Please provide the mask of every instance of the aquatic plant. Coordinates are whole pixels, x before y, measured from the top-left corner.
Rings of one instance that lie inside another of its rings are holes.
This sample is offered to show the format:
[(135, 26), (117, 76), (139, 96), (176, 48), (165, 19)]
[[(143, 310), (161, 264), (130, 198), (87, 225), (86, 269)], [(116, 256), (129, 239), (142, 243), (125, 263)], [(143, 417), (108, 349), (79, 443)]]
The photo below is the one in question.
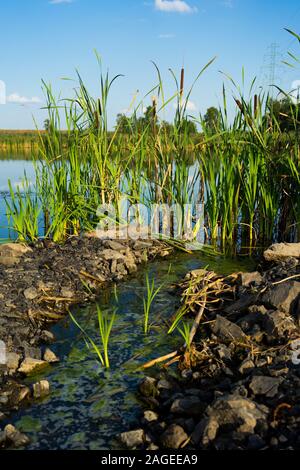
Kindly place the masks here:
[(149, 318), (151, 307), (155, 298), (163, 287), (164, 284), (162, 284), (158, 287), (155, 290), (155, 283), (153, 278), (150, 282), (149, 278), (149, 274), (147, 273), (145, 278), (146, 282), (146, 295), (143, 299), (144, 315), (144, 321), (143, 330), (146, 335), (149, 331)]
[(101, 341), (101, 346), (98, 346), (96, 342), (92, 338), (84, 329), (76, 319), (73, 314), (69, 311), (70, 318), (83, 334), (87, 345), (89, 348), (89, 345), (96, 354), (101, 364), (106, 368), (110, 368), (109, 355), (109, 340), (116, 315), (115, 309), (112, 313), (104, 312), (98, 304), (96, 305), (97, 313), (98, 325), (99, 333), (99, 337)]
[(184, 340), (184, 344), (187, 351), (190, 352), (191, 348), (191, 334), (192, 326), (190, 322), (184, 321), (183, 321), (180, 327), (178, 324), (177, 329), (177, 330), (180, 334)]

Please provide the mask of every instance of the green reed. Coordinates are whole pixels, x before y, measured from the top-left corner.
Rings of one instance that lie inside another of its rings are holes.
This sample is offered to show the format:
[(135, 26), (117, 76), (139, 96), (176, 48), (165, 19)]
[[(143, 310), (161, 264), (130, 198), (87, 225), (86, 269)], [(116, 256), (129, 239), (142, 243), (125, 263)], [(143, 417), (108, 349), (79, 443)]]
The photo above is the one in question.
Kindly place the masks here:
[[(11, 202), (7, 201), (9, 223), (23, 241), (36, 239), (39, 234), (60, 243), (71, 235), (79, 235), (83, 232), (95, 229), (97, 222), (97, 208), (102, 204), (114, 206), (119, 224), (118, 206), (124, 194), (131, 204), (144, 203), (148, 208), (152, 204), (176, 205), (181, 209), (180, 227), (176, 227), (171, 219), (170, 238), (185, 238), (183, 205), (191, 203), (190, 214), (194, 215), (193, 204), (203, 203), (203, 224), (197, 223), (192, 227), (194, 238), (201, 229), (207, 242), (221, 249), (231, 245), (254, 247), (257, 242), (266, 243), (276, 240), (293, 241), (300, 237), (300, 202), (298, 197), (300, 186), (299, 157), (299, 109), (286, 92), (278, 90), (289, 104), (289, 120), (292, 130), (287, 131), (281, 127), (271, 96), (264, 91), (256, 93), (256, 79), (250, 83), (249, 92), (245, 93), (245, 71), (243, 71), (241, 86), (228, 75), (224, 73), (223, 101), (213, 128), (209, 127), (203, 116), (189, 117), (188, 105), (194, 89), (214, 59), (204, 66), (190, 86), (186, 87), (184, 69), (179, 81), (176, 72), (171, 71), (175, 86), (174, 92), (167, 96), (160, 70), (155, 63), (156, 82), (150, 91), (140, 100), (136, 94), (130, 105), (130, 115), (118, 123), (113, 131), (108, 130), (108, 107), (110, 94), (120, 75), (111, 78), (103, 69), (100, 57), (96, 53), (99, 66), (99, 92), (97, 97), (91, 95), (80, 73), (76, 72), (77, 85), (73, 96), (65, 99), (54, 95), (51, 86), (43, 82), (48, 119), (47, 131), (39, 133), (39, 151), (35, 161), (36, 179), (33, 185), (36, 192), (34, 197), (31, 188), (24, 186), (21, 191), (10, 188)], [(174, 123), (166, 123), (163, 118), (167, 107), (175, 105)], [(233, 118), (229, 119), (228, 100), (234, 102), (235, 112)], [(143, 115), (144, 104), (149, 104), (147, 111)]]

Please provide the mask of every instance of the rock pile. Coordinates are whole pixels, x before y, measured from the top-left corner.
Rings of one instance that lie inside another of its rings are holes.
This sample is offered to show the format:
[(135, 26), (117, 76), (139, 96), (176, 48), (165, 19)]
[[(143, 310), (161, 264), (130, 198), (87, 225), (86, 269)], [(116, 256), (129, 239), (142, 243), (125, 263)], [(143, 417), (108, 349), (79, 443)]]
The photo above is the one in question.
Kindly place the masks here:
[[(296, 246), (288, 246), (277, 245), (266, 251), (265, 256), (268, 263), (261, 272), (247, 273), (236, 276), (234, 301), (226, 302), (218, 311), (208, 310), (195, 340), (196, 360), (189, 369), (183, 368), (184, 360), (180, 364), (178, 377), (164, 371), (153, 377), (146, 377), (141, 384), (139, 392), (146, 408), (139, 430), (144, 442), (135, 443), (135, 448), (158, 449), (202, 449), (223, 450), (300, 449), (300, 332), (299, 325), (300, 303), (300, 243)], [(127, 443), (123, 433), (123, 443)]]

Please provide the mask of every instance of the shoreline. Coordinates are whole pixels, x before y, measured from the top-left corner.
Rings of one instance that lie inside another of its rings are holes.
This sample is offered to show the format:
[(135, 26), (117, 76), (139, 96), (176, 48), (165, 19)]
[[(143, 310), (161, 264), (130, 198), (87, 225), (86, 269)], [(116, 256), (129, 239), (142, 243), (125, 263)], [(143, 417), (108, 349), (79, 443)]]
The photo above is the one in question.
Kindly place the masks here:
[[(0, 365), (0, 422), (9, 419), (9, 414), (24, 406), (30, 406), (31, 401), (46, 397), (50, 392), (51, 384), (42, 380), (29, 386), (24, 384), (25, 379), (59, 361), (50, 348), (55, 339), (49, 328), (67, 314), (69, 307), (83, 306), (96, 300), (98, 292), (107, 284), (121, 281), (124, 277), (137, 271), (138, 266), (160, 256), (166, 257), (174, 250), (164, 242), (153, 240), (102, 240), (89, 235), (81, 238), (74, 236), (61, 246), (46, 240), (37, 242), (33, 246), (11, 243), (0, 245), (0, 299), (1, 303), (0, 328), (0, 339), (6, 344), (6, 364)], [(24, 447), (28, 441), (27, 437), (8, 424), (0, 435), (0, 447)]]

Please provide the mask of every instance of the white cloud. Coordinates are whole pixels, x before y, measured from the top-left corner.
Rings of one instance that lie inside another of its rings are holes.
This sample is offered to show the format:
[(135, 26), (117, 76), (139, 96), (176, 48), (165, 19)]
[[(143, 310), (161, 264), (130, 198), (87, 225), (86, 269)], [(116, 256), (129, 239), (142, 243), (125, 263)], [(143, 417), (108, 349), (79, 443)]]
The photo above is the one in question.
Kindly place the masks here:
[(186, 111), (195, 112), (197, 111), (197, 107), (195, 103), (194, 102), (189, 100), (187, 103), (186, 109), (188, 110)]
[(168, 12), (187, 13), (194, 13), (198, 10), (197, 9), (196, 7), (191, 7), (189, 4), (182, 0), (155, 0), (155, 8), (160, 11)]
[(171, 39), (175, 38), (175, 34), (169, 33), (162, 33), (164, 34), (159, 34), (158, 38), (161, 39)]
[(58, 4), (69, 3), (73, 3), (73, 0), (50, 0), (49, 3), (52, 4)]
[[(186, 111), (192, 112), (196, 112), (198, 108), (194, 102), (190, 100), (189, 99), (186, 105)], [(173, 108), (176, 109), (177, 109), (177, 104), (175, 103), (173, 103)], [(185, 102), (183, 98), (182, 102), (184, 106), (185, 104)]]
[(30, 98), (26, 97), (27, 96), (22, 96), (17, 93), (12, 93), (14, 94), (10, 94), (7, 98), (7, 102), (10, 103), (18, 104), (22, 105), (31, 104), (38, 104), (42, 102), (40, 98), (35, 96)]
[(223, 0), (221, 3), (221, 5), (225, 6), (227, 8), (233, 8), (233, 0)]

